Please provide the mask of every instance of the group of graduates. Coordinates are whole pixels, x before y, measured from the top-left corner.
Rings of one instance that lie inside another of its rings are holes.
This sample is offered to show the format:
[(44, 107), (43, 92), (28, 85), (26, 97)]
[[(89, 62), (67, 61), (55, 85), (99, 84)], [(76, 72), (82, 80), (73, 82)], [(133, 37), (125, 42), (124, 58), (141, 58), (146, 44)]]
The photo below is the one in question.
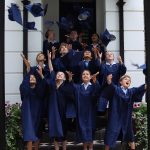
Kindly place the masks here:
[(37, 66), (30, 66), (30, 64), (23, 54), (21, 55), (26, 66), (27, 72), (20, 86), (20, 90), (22, 102), (22, 119), (23, 139), (27, 144), (27, 149), (32, 150), (33, 144), (35, 150), (38, 150), (40, 137), (40, 126), (42, 118), (47, 117), (49, 138), (54, 141), (55, 150), (59, 150), (61, 142), (62, 144), (62, 149), (66, 150), (67, 140), (67, 131), (70, 126), (67, 120), (75, 121), (76, 129), (76, 140), (83, 143), (83, 150), (93, 150), (94, 133), (96, 128), (96, 117), (97, 111), (105, 111), (108, 106), (108, 124), (107, 124), (104, 142), (105, 142), (105, 150), (108, 150), (112, 147), (114, 147), (120, 133), (122, 133), (122, 141), (128, 142), (132, 150), (135, 149), (133, 129), (132, 128), (132, 115), (133, 103), (136, 101), (141, 101), (147, 86), (144, 84), (137, 88), (129, 88), (131, 81), (130, 76), (126, 75), (126, 68), (120, 56), (118, 56), (118, 62), (114, 62), (114, 56), (113, 52), (106, 51), (106, 48), (100, 40), (98, 34), (94, 33), (91, 37), (92, 44), (84, 45), (79, 42), (77, 31), (71, 31), (65, 43), (58, 43), (55, 39), (55, 33), (51, 30), (46, 31), (46, 39), (43, 44), (43, 51), (36, 56)]

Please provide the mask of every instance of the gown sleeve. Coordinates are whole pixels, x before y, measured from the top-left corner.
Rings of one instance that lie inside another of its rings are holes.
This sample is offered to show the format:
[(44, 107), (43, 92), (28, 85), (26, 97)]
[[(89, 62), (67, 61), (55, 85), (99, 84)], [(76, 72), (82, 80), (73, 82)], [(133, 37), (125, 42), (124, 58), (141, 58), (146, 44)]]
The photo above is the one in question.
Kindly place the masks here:
[(125, 65), (123, 64), (119, 64), (119, 67), (120, 77), (124, 75), (126, 73), (126, 69), (127, 70)]
[(30, 93), (30, 82), (29, 84), (30, 79), (30, 75), (28, 74), (26, 75), (25, 76), (20, 86), (20, 89), (21, 99), (23, 102), (24, 97), (29, 95)]
[(115, 89), (115, 85), (113, 83), (109, 85), (106, 85), (101, 92), (100, 96), (98, 100), (98, 111), (102, 111), (102, 112), (106, 110), (108, 103), (108, 101), (112, 100), (114, 93)]
[(37, 95), (41, 98), (43, 98), (45, 94), (46, 90), (46, 80), (45, 79), (41, 79), (37, 85), (36, 84), (36, 89)]
[(143, 97), (146, 90), (145, 89), (145, 84), (141, 85), (141, 86), (136, 88), (132, 88), (132, 95), (133, 93), (132, 100), (135, 102), (141, 102), (142, 101), (142, 97)]

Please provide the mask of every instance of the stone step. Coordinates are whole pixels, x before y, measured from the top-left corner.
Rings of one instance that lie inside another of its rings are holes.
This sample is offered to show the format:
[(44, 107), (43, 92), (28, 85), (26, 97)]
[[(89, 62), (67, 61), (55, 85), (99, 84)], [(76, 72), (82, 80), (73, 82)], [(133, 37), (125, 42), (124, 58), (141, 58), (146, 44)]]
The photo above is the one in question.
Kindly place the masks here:
[[(104, 128), (100, 130), (97, 130), (95, 133), (95, 140), (104, 140), (105, 129)], [(72, 141), (76, 141), (76, 133), (74, 132), (68, 132), (67, 137), (67, 139), (70, 143)], [(43, 133), (41, 140), (42, 143), (48, 143), (50, 140), (48, 134), (49, 133)]]
[[(83, 148), (82, 143), (79, 143), (77, 144), (73, 142), (68, 142), (67, 145), (67, 150), (83, 150)], [(95, 141), (93, 142), (94, 144), (94, 149), (92, 150), (104, 150), (104, 142), (102, 141)], [(40, 150), (54, 150), (54, 145), (53, 144), (45, 143), (41, 143), (40, 146)], [(119, 142), (118, 140), (116, 147), (113, 149), (110, 150), (126, 150), (126, 145), (125, 144), (121, 144), (120, 140)]]

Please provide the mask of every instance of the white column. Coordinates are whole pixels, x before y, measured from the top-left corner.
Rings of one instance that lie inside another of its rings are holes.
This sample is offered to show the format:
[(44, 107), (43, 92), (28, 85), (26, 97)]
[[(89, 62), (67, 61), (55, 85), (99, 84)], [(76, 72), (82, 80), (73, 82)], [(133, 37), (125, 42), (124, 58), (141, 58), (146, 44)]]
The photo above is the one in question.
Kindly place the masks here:
[(131, 75), (132, 79), (132, 85), (135, 86), (141, 85), (141, 84), (145, 82), (145, 77), (142, 72), (142, 70), (140, 70), (133, 66), (132, 63), (143, 64), (145, 63), (145, 48), (144, 29), (144, 15), (143, 0), (125, 0), (126, 4), (124, 6), (124, 27), (125, 33), (124, 31), (125, 41), (125, 63), (128, 69), (128, 74)]
[[(5, 91), (6, 101), (10, 101), (11, 103), (20, 102), (20, 96), (19, 87), (22, 81), (23, 77), (23, 66), (22, 59), (20, 55), (20, 54), (23, 50), (23, 30), (22, 26), (15, 22), (8, 19), (8, 7), (6, 6), (11, 6), (11, 3), (16, 3), (19, 7), (21, 10), (22, 15), (23, 13), (22, 14), (23, 6), (23, 5), (20, 0), (5, 0)], [(32, 65), (36, 64), (35, 63), (35, 57), (36, 53), (42, 50), (43, 32), (42, 22), (43, 22), (41, 17), (35, 18), (30, 14), (29, 15), (29, 21), (35, 21), (36, 23), (37, 31), (29, 31), (29, 37), (28, 35), (29, 42), (28, 40), (29, 46), (28, 44), (29, 54), (29, 58), (32, 62)], [(30, 2), (37, 2), (41, 2), (41, 0), (33, 0)]]
[(107, 48), (108, 51), (113, 51), (115, 55), (116, 58), (119, 53), (119, 15), (118, 8), (116, 4), (118, 0), (106, 0), (105, 3), (105, 13), (106, 17), (105, 22), (105, 26), (109, 31), (112, 34), (116, 36), (116, 40), (109, 43), (109, 44)]

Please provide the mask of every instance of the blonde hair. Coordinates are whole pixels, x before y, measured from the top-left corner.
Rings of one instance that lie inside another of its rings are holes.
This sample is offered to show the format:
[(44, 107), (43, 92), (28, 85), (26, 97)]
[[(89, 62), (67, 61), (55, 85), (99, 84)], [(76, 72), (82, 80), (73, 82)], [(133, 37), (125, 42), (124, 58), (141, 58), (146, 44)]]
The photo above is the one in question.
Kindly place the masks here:
[(131, 77), (130, 76), (126, 74), (126, 75), (121, 76), (119, 80), (120, 83), (124, 78), (129, 78), (131, 81)]

